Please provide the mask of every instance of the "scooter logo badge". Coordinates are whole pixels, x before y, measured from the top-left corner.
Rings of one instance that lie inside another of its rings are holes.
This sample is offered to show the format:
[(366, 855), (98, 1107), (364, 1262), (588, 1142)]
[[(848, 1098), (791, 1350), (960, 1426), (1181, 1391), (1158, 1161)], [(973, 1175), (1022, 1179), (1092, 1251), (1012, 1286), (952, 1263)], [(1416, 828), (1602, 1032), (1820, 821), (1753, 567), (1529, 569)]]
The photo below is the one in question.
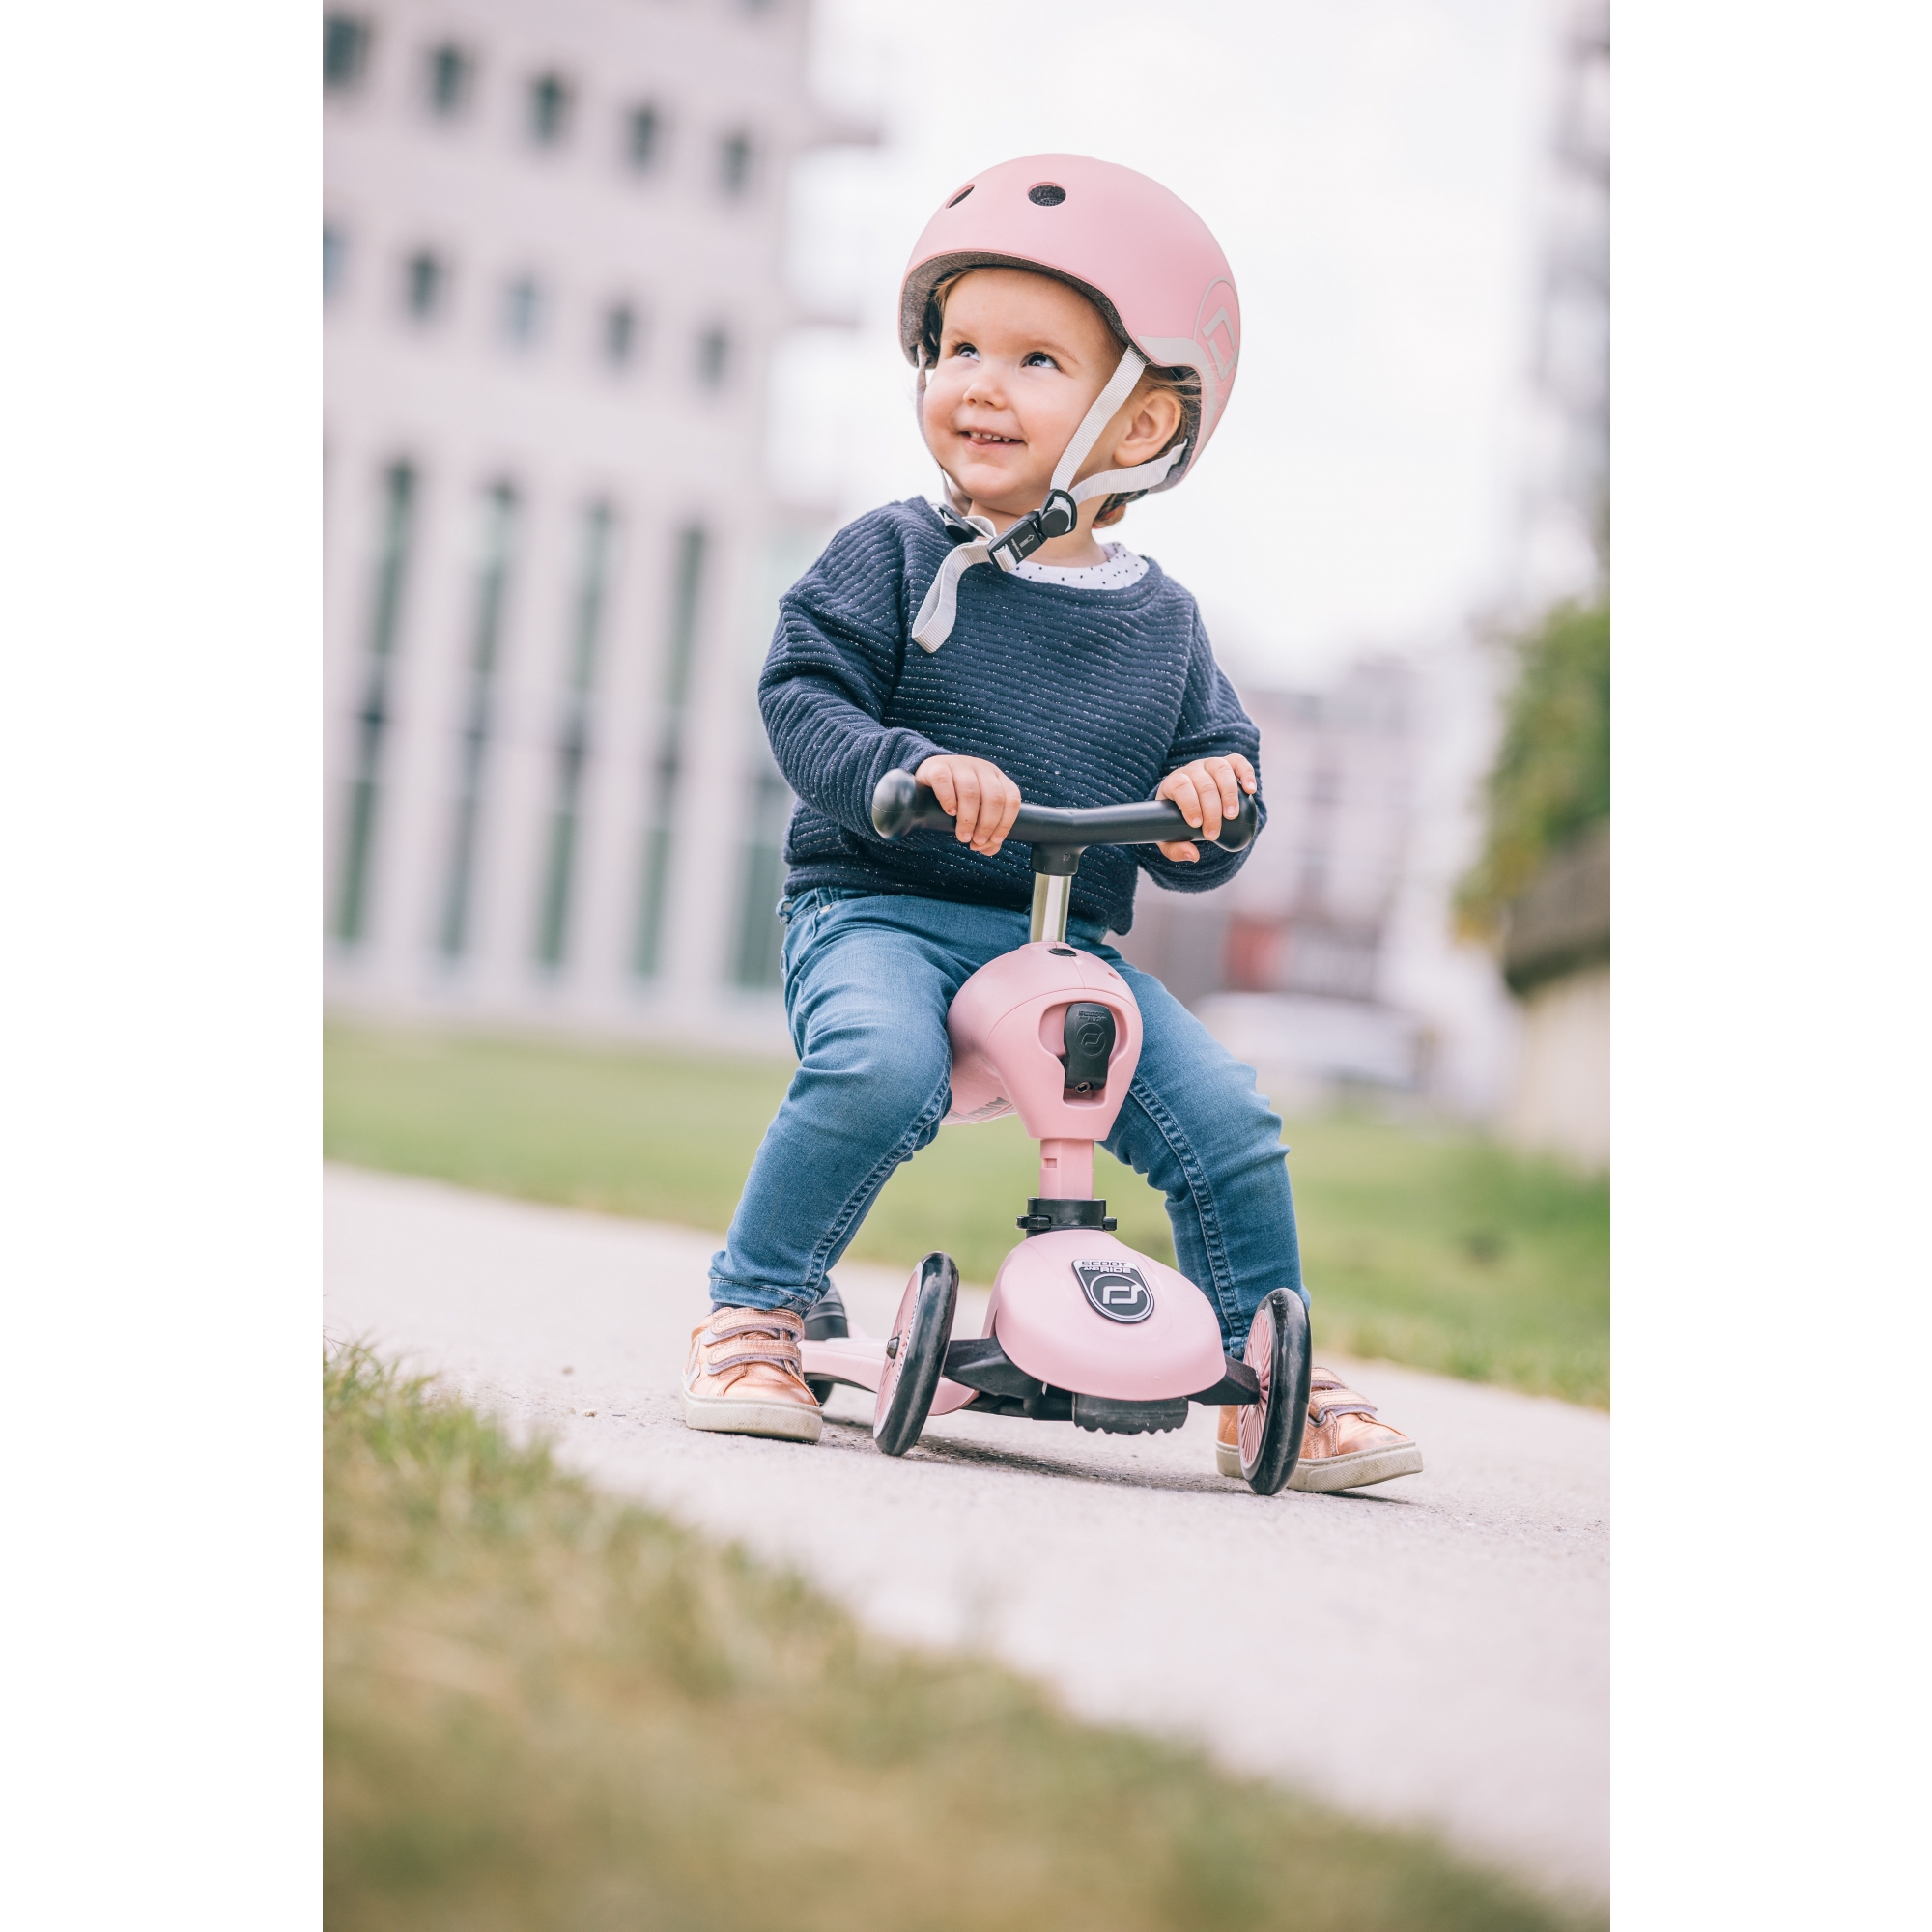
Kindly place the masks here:
[(1136, 1323), (1147, 1320), (1154, 1308), (1151, 1292), (1138, 1268), (1113, 1262), (1075, 1262), (1071, 1264), (1091, 1305), (1106, 1319), (1124, 1323)]

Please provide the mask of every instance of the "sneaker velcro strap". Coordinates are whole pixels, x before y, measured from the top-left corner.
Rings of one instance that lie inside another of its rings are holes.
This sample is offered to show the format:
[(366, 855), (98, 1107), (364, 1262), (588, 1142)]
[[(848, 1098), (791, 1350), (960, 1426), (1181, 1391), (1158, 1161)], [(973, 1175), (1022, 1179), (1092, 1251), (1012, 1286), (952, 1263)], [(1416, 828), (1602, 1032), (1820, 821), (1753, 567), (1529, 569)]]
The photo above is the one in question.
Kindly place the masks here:
[(736, 1321), (707, 1326), (702, 1332), (707, 1345), (749, 1334), (762, 1334), (795, 1346), (802, 1331), (802, 1319), (788, 1311), (779, 1310), (770, 1312), (743, 1311)]
[(768, 1352), (752, 1350), (718, 1358), (700, 1355), (702, 1372), (707, 1375), (716, 1375), (732, 1368), (754, 1363), (764, 1363), (794, 1371), (799, 1368), (801, 1357), (796, 1353)]
[(1311, 1379), (1310, 1413), (1315, 1426), (1321, 1427), (1337, 1416), (1357, 1414), (1372, 1418), (1378, 1413), (1376, 1406), (1367, 1402), (1346, 1386), (1329, 1372), (1317, 1370)]
[(1330, 1421), (1338, 1417), (1353, 1414), (1374, 1418), (1378, 1412), (1375, 1406), (1358, 1400), (1352, 1400), (1327, 1405), (1322, 1405), (1311, 1400), (1311, 1418), (1317, 1428), (1324, 1427)]

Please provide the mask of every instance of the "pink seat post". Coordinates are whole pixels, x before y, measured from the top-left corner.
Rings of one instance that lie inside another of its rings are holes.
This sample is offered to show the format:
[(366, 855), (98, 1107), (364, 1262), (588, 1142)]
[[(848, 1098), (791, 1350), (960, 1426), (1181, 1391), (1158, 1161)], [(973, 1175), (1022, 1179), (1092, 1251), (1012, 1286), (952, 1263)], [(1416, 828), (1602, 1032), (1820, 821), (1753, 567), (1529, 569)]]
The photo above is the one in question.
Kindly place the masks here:
[(1044, 1199), (1088, 1200), (1094, 1198), (1094, 1142), (1087, 1140), (1048, 1138), (1040, 1141), (1040, 1174), (1039, 1196)]

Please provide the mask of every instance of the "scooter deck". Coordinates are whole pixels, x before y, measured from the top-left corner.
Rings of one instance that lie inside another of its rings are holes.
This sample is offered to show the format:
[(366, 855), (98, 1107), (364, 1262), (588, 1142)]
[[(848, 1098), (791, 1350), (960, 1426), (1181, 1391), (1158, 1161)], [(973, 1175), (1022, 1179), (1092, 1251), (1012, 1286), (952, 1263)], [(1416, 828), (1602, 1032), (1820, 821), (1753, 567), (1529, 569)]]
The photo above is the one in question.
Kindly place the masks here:
[[(1075, 1392), (1046, 1387), (1015, 1368), (990, 1337), (979, 1341), (955, 1338), (949, 1347), (948, 1362), (975, 1378), (972, 1385), (942, 1377), (929, 1414), (949, 1414), (973, 1403), (982, 1409), (1052, 1420), (1072, 1419), (1066, 1405)], [(808, 1377), (876, 1392), (886, 1364), (884, 1340), (863, 1336), (802, 1342), (803, 1369)], [(1180, 1399), (1205, 1405), (1244, 1404), (1259, 1400), (1259, 1385), (1251, 1369), (1231, 1357), (1219, 1383)]]
[[(854, 1335), (845, 1338), (819, 1340), (807, 1339), (801, 1344), (804, 1374), (810, 1378), (834, 1381), (876, 1393), (887, 1367), (884, 1339)], [(940, 1379), (928, 1415), (949, 1414), (975, 1400), (976, 1390), (944, 1378)]]

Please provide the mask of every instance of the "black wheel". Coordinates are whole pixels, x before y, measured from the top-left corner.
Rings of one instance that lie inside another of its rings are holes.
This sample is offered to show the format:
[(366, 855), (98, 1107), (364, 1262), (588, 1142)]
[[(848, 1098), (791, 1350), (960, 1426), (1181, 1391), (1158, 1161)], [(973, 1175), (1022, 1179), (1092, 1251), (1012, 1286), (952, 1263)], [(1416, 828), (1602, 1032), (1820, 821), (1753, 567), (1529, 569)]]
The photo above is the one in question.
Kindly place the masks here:
[(1238, 1409), (1238, 1436), (1242, 1476), (1259, 1495), (1275, 1495), (1290, 1482), (1301, 1450), (1310, 1393), (1311, 1349), (1306, 1308), (1298, 1295), (1278, 1288), (1266, 1296), (1253, 1319), (1243, 1359), (1260, 1381), (1261, 1401)]
[(803, 1332), (805, 1338), (812, 1340), (844, 1339), (849, 1336), (849, 1321), (842, 1297), (835, 1282), (828, 1278), (816, 1302), (804, 1318)]
[(926, 1256), (911, 1273), (888, 1340), (886, 1368), (877, 1392), (873, 1428), (874, 1440), (884, 1453), (896, 1457), (904, 1454), (919, 1440), (941, 1377), (953, 1322), (958, 1286), (957, 1268), (950, 1256), (937, 1251)]

